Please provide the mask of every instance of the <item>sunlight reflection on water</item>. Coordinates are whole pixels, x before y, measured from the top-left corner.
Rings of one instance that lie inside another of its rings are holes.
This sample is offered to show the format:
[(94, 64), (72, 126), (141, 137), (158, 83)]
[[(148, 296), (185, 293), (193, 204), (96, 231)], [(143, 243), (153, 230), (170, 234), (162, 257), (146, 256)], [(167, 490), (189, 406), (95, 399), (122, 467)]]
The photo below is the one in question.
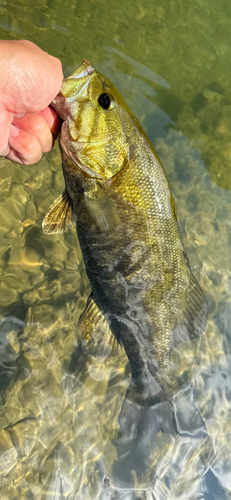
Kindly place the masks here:
[[(79, 352), (76, 346), (76, 324), (90, 290), (84, 271), (81, 254), (74, 227), (67, 235), (46, 236), (42, 233), (41, 222), (51, 203), (63, 191), (63, 184), (58, 147), (38, 164), (30, 167), (17, 166), (1, 159), (0, 180), (1, 223), (0, 228), (0, 275), (1, 345), (0, 362), (1, 380), (0, 445), (1, 496), (4, 500), (29, 499), (56, 500), (67, 499), (150, 499), (219, 500), (231, 498), (231, 464), (230, 309), (230, 250), (231, 234), (230, 211), (230, 84), (229, 65), (231, 41), (229, 37), (231, 12), (221, 3), (219, 11), (214, 1), (208, 9), (207, 2), (180, 2), (178, 8), (169, 1), (145, 4), (139, 2), (112, 3), (110, 10), (104, 1), (96, 2), (40, 3), (35, 7), (33, 3), (25, 0), (16, 5), (1, 6), (1, 38), (28, 38), (62, 59), (66, 74), (71, 73), (85, 56), (117, 85), (149, 135), (164, 165), (176, 201), (186, 249), (193, 269), (207, 296), (209, 308), (208, 328), (199, 343), (180, 347), (173, 360), (180, 372), (192, 375), (194, 400), (206, 423), (209, 437), (205, 439), (192, 439), (165, 432), (152, 436), (152, 429), (140, 452), (147, 453), (142, 461), (147, 463), (140, 473), (130, 469), (132, 454), (122, 457), (118, 467), (118, 417), (129, 382), (130, 372), (125, 354), (100, 363)], [(130, 475), (133, 487), (121, 486), (118, 481), (119, 467)]]

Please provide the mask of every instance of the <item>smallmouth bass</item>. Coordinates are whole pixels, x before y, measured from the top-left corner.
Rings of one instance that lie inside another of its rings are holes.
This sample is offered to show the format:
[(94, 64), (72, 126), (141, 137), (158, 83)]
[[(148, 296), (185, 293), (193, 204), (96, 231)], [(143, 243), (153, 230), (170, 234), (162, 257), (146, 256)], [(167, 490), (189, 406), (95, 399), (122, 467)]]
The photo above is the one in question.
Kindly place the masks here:
[[(63, 121), (60, 136), (63, 172), (66, 186), (64, 193), (54, 202), (43, 222), (43, 228), (46, 233), (57, 233), (67, 231), (75, 219), (87, 275), (92, 287), (92, 292), (78, 324), (78, 335), (83, 349), (97, 355), (109, 355), (116, 350), (118, 343), (123, 345), (131, 366), (132, 380), (126, 398), (140, 406), (151, 406), (172, 396), (180, 387), (173, 373), (171, 363), (171, 349), (179, 343), (197, 337), (205, 330), (207, 318), (207, 303), (203, 292), (192, 272), (179, 230), (174, 202), (164, 169), (154, 149), (142, 128), (118, 91), (113, 84), (84, 60), (81, 66), (68, 78), (63, 81), (61, 90), (52, 105)], [(123, 413), (127, 419), (125, 405)]]

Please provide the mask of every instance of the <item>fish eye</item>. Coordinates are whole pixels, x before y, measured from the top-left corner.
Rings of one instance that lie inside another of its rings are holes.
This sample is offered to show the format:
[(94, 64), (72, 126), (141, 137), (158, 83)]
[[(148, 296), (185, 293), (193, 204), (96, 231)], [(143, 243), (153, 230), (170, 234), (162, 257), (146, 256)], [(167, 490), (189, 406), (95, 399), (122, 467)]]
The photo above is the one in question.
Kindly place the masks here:
[(100, 95), (98, 99), (98, 102), (103, 109), (107, 109), (109, 108), (111, 103), (111, 99), (109, 95), (106, 93), (104, 93)]

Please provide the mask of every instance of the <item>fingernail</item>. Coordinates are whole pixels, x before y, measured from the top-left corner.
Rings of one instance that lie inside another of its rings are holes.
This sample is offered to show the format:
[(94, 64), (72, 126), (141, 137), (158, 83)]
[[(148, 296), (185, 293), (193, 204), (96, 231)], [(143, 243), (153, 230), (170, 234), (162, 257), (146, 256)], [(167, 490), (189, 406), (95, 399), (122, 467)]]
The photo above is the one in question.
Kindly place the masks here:
[(21, 113), (19, 114), (14, 114), (14, 117), (17, 118), (22, 118), (25, 114), (26, 113)]

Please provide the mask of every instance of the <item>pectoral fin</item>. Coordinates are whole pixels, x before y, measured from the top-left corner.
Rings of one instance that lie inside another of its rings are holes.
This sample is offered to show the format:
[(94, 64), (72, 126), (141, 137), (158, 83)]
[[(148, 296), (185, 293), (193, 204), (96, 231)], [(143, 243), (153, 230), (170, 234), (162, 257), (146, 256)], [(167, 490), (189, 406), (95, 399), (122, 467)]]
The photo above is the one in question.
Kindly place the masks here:
[(171, 348), (175, 347), (181, 342), (187, 341), (199, 337), (201, 333), (205, 331), (206, 327), (207, 317), (207, 303), (206, 298), (203, 291), (200, 286), (193, 274), (191, 272), (190, 277), (189, 286), (187, 291), (186, 298), (185, 307), (183, 312), (181, 321), (176, 325), (172, 331), (171, 336)]
[(54, 201), (54, 202), (51, 206), (48, 212), (43, 221), (42, 225), (44, 233), (48, 234), (63, 233), (69, 230), (72, 224), (75, 219), (73, 211), (72, 202), (66, 190)]
[(91, 296), (90, 296), (87, 303), (86, 308), (80, 317), (77, 328), (77, 332), (79, 344), (84, 352), (95, 357), (107, 357), (117, 355), (121, 348), (110, 329), (110, 328), (106, 319), (103, 315)]
[(100, 231), (105, 232), (109, 232), (115, 228), (120, 225), (120, 218), (114, 205), (105, 191), (101, 188), (97, 182), (92, 181), (85, 184), (84, 187), (84, 197), (87, 208), (90, 215)]

